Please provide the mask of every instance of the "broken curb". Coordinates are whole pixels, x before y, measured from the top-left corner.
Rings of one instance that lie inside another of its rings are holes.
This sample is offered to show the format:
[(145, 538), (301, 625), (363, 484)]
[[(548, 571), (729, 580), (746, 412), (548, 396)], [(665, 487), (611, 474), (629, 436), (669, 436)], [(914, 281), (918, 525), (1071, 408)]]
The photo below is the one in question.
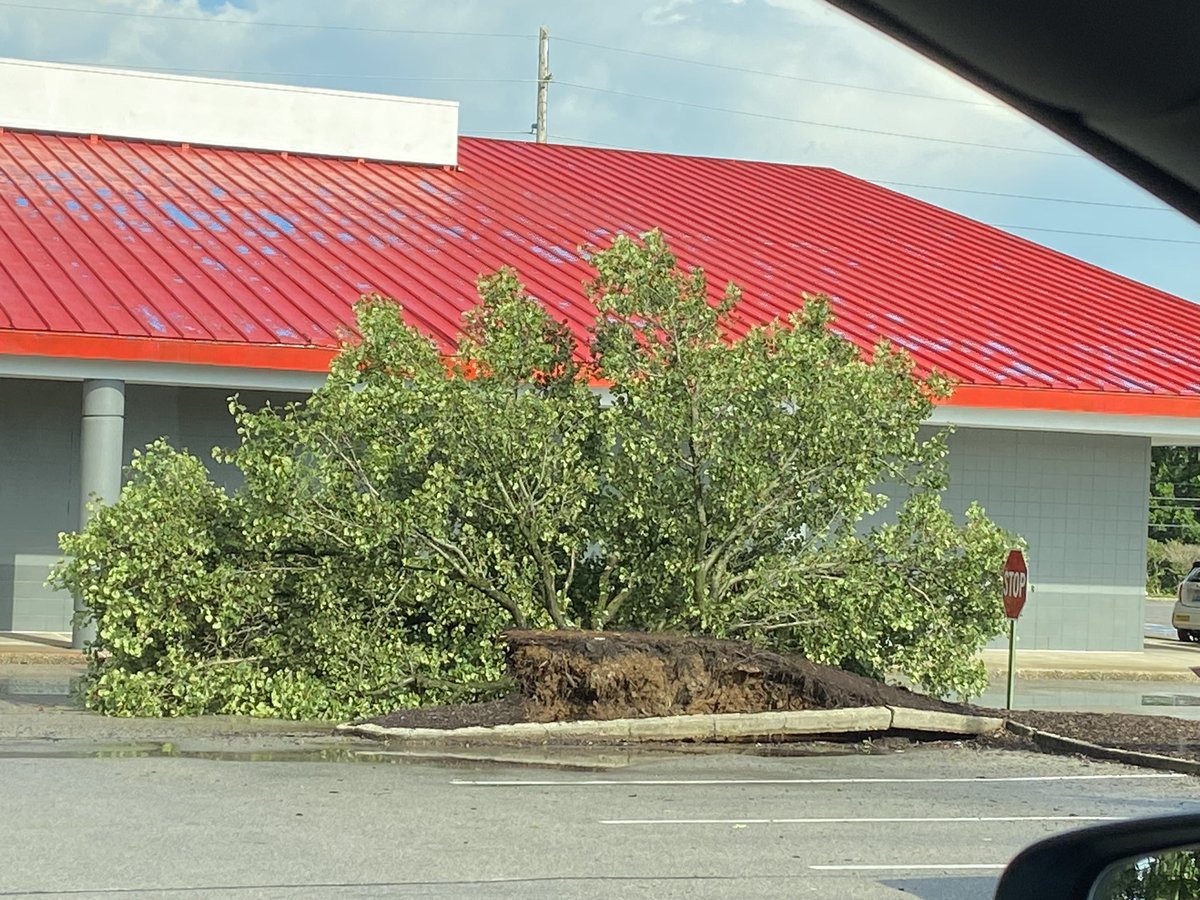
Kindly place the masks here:
[(1005, 729), (1020, 736), (1030, 738), (1037, 747), (1048, 752), (1080, 754), (1094, 759), (1192, 775), (1200, 775), (1200, 761), (1182, 759), (1168, 756), (1112, 748), (1039, 730), (1009, 719), (1005, 724)]
[(513, 724), (445, 729), (421, 728), (389, 728), (369, 723), (338, 725), (338, 733), (396, 742), (430, 744), (479, 744), (616, 742), (715, 742), (841, 734), (880, 734), (893, 731), (975, 736), (999, 732), (1004, 726), (1003, 719), (883, 706), (828, 710), (781, 711), (753, 713), (687, 715), (625, 719)]
[(930, 711), (899, 707), (892, 707), (893, 716), (890, 730), (978, 736), (993, 734), (1001, 730), (1003, 726), (1003, 719), (945, 712)]

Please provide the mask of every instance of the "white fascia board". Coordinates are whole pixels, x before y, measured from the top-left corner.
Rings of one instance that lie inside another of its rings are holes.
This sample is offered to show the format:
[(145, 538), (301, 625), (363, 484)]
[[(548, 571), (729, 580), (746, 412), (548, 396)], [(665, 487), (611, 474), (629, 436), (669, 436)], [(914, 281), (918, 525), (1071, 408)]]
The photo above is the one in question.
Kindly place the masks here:
[[(129, 383), (242, 390), (270, 390), (309, 393), (324, 382), (326, 373), (188, 364), (75, 359), (17, 355), (0, 355), (0, 377), (55, 380), (118, 379)], [(959, 406), (941, 406), (936, 408), (928, 421), (931, 425), (1086, 434), (1146, 437), (1159, 445), (1200, 445), (1200, 419), (1181, 417), (1161, 417), (1120, 415), (1097, 413), (1016, 410)], [(607, 388), (596, 388), (605, 406), (611, 403), (611, 395)]]
[(0, 127), (200, 145), (443, 166), (457, 165), (458, 104), (453, 102), (282, 85), (198, 78), (169, 74), (0, 58)]
[(146, 384), (185, 387), (201, 387), (240, 390), (261, 390), (309, 393), (325, 381), (326, 374), (312, 372), (172, 363), (137, 362), (14, 355), (0, 355), (0, 377), (51, 380), (115, 379), (134, 384)]
[(947, 405), (936, 408), (930, 418), (930, 424), (997, 429), (1145, 437), (1156, 444), (1171, 445), (1200, 445), (1200, 419), (1170, 416), (1142, 416), (1101, 413), (998, 409)]

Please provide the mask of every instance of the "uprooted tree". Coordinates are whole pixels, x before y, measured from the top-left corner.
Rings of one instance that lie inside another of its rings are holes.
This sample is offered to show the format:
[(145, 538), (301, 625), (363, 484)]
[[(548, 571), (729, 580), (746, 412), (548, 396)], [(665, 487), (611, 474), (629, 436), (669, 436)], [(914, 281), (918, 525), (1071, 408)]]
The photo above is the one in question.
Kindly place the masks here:
[(218, 457), (239, 467), (244, 484), (232, 493), (212, 484), (201, 461), (160, 441), (135, 458), (120, 501), (98, 510), (83, 533), (65, 535), (56, 583), (82, 597), (97, 622), (97, 641), (89, 648), (88, 703), (116, 714), (250, 713), (259, 715), (340, 717), (423, 703), (484, 697), (504, 687), (496, 634), (507, 626), (671, 630), (748, 640), (877, 676), (898, 670), (934, 692), (973, 694), (985, 684), (976, 651), (1002, 626), (998, 569), (1012, 540), (972, 507), (960, 524), (943, 507), (946, 441), (920, 429), (946, 382), (915, 377), (907, 355), (882, 344), (867, 356), (832, 331), (828, 303), (812, 296), (792, 319), (737, 334), (737, 289), (711, 305), (702, 271), (682, 272), (657, 232), (639, 241), (622, 237), (592, 258), (597, 274), (588, 291), (598, 311), (587, 349), (525, 292), (511, 269), (484, 278), (456, 349), (448, 354), (404, 320), (399, 305), (383, 297), (366, 297), (357, 309), (360, 338), (344, 347), (324, 384), (304, 403), (252, 411), (232, 401), (241, 443)]

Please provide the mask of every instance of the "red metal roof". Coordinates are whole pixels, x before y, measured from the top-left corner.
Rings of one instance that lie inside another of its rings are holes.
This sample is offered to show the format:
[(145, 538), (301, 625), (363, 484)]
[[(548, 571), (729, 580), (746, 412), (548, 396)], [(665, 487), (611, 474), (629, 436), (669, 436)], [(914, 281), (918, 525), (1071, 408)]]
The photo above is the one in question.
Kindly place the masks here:
[(741, 321), (758, 324), (795, 309), (803, 292), (831, 294), (839, 331), (864, 347), (884, 336), (909, 350), (922, 370), (940, 369), (962, 382), (956, 404), (1195, 415), (1200, 409), (1200, 359), (1188, 350), (1200, 335), (1199, 306), (928, 204), (829, 169), (463, 138), (458, 170), (8, 131), (0, 139), (0, 353), (163, 361), (320, 370), (351, 322), (350, 305), (363, 292), (378, 291), (402, 300), (411, 322), (447, 345), (455, 337), (479, 273), (514, 264), (532, 293), (580, 332), (593, 316), (580, 285), (590, 276), (579, 245), (603, 245), (616, 233), (662, 228), (682, 263), (706, 268), (714, 295), (731, 279), (744, 287)]

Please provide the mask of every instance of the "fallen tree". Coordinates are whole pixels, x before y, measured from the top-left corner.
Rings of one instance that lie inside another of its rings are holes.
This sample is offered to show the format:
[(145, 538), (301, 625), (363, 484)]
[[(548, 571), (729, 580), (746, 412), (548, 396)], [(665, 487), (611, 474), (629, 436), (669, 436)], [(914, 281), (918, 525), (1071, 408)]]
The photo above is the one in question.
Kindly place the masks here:
[(915, 376), (907, 355), (884, 344), (865, 355), (834, 331), (827, 299), (811, 296), (790, 319), (741, 333), (735, 287), (713, 303), (702, 271), (681, 272), (659, 234), (639, 241), (622, 237), (592, 257), (597, 274), (588, 291), (598, 313), (587, 347), (524, 291), (511, 269), (485, 278), (457, 346), (448, 351), (404, 321), (402, 307), (385, 297), (366, 297), (356, 308), (360, 337), (342, 348), (325, 383), (304, 403), (252, 411), (232, 401), (241, 443), (219, 458), (240, 468), (244, 484), (231, 494), (212, 484), (200, 461), (159, 442), (137, 457), (120, 500), (97, 511), (82, 534), (63, 535), (64, 561), (54, 580), (83, 599), (97, 623), (97, 639), (89, 649), (88, 704), (115, 714), (233, 713), (340, 718), (407, 706), (487, 697), (507, 690), (497, 636), (504, 628), (616, 628), (740, 638), (876, 677), (897, 669), (933, 692), (972, 694), (986, 683), (976, 652), (1001, 626), (999, 567), (1011, 540), (973, 507), (959, 523), (943, 507), (945, 439), (919, 430), (948, 382)]

